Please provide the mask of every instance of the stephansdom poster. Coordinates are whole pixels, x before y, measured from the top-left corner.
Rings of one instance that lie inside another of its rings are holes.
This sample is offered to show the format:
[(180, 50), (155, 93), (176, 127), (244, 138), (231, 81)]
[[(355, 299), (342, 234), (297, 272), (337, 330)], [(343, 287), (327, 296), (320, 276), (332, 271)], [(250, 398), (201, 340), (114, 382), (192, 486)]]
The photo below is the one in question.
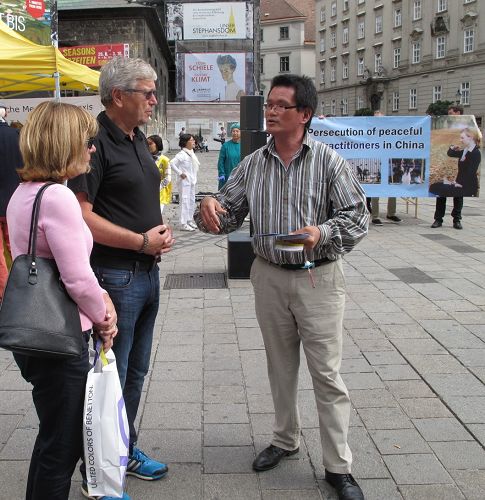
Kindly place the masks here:
[(227, 39), (251, 39), (253, 35), (252, 25), (253, 21), (253, 15), (252, 4), (244, 2), (217, 2), (195, 3), (167, 3), (167, 40), (204, 40)]
[(432, 126), (431, 116), (396, 117), (353, 117), (313, 119), (309, 132), (314, 138), (327, 144), (348, 161), (369, 197), (380, 197), (478, 196), (481, 135), (473, 116), (448, 116), (435, 119)]

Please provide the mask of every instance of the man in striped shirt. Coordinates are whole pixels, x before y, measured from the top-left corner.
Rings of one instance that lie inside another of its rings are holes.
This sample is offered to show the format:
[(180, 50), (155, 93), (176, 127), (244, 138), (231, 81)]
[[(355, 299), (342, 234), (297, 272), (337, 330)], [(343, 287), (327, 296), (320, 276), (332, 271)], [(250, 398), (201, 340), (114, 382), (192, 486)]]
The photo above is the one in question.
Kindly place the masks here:
[[(254, 227), (253, 247), (256, 257), (251, 270), (251, 279), (255, 294), (256, 313), (265, 344), (269, 377), (275, 410), (275, 420), (272, 443), (258, 455), (253, 463), (253, 470), (264, 471), (276, 467), (282, 458), (298, 452), (300, 441), (300, 421), (297, 403), (297, 396), (300, 343), (302, 341), (312, 379), (319, 417), (325, 478), (336, 489), (340, 500), (363, 500), (363, 493), (351, 474), (352, 455), (347, 442), (351, 400), (339, 372), (342, 353), (342, 331), (345, 297), (345, 283), (342, 268), (342, 255), (350, 251), (367, 233), (369, 220), (364, 193), (347, 162), (326, 145), (313, 140), (307, 132), (317, 104), (316, 89), (308, 77), (293, 75), (279, 75), (273, 79), (265, 112), (267, 131), (272, 137), (268, 144), (242, 160), (232, 173), (227, 183), (217, 195), (203, 199), (194, 218), (201, 230), (217, 234), (227, 233), (240, 227), (249, 211)], [(278, 236), (283, 233), (304, 234), (300, 239), (280, 242)]]

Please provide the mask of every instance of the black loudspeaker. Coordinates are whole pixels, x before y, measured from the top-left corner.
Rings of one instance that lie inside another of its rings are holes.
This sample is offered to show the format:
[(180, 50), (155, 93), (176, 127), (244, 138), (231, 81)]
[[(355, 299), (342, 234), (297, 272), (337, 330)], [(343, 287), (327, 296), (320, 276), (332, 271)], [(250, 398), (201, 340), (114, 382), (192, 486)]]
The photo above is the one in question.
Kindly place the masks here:
[[(240, 101), (241, 151), (241, 159), (252, 153), (267, 143), (267, 134), (262, 131), (263, 127), (263, 96), (259, 95), (253, 96), (241, 96)], [(252, 263), (255, 257), (252, 247), (252, 236), (248, 233), (244, 231), (236, 231), (228, 235), (228, 277), (231, 279), (248, 279), (250, 275), (250, 271)]]
[(241, 129), (241, 160), (258, 149), (266, 145), (267, 141), (267, 133), (262, 131), (252, 130), (247, 130)]
[(240, 101), (240, 120), (241, 130), (263, 130), (263, 108), (264, 98), (260, 95), (250, 95), (248, 96), (241, 96)]
[(251, 244), (252, 238), (247, 232), (241, 231), (236, 231), (228, 234), (228, 277), (231, 279), (249, 279), (251, 266), (255, 257)]

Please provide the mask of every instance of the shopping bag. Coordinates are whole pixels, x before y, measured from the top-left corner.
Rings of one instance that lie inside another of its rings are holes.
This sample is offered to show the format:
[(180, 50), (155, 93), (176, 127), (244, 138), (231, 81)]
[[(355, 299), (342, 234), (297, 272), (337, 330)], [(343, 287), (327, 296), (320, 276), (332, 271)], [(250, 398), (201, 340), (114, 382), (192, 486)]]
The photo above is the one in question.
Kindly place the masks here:
[(92, 367), (88, 374), (85, 394), (83, 426), (84, 450), (88, 491), (91, 496), (108, 496), (121, 497), (123, 493), (126, 469), (128, 462), (129, 434), (127, 416), (117, 369), (115, 356), (112, 350), (104, 353), (101, 342), (97, 340), (96, 351), (91, 351), (92, 361)]

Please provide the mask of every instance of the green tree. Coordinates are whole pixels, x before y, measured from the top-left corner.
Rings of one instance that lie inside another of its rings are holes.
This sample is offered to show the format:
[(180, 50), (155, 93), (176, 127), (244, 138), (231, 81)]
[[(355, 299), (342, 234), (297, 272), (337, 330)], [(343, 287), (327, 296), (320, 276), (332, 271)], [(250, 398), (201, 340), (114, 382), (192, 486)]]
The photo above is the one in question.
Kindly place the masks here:
[(426, 111), (426, 114), (433, 116), (447, 115), (449, 106), (454, 104), (456, 104), (452, 101), (445, 100), (445, 101), (438, 100), (434, 103), (431, 103), (428, 107)]
[(374, 114), (374, 112), (369, 108), (360, 108), (355, 111), (354, 116), (373, 116)]

